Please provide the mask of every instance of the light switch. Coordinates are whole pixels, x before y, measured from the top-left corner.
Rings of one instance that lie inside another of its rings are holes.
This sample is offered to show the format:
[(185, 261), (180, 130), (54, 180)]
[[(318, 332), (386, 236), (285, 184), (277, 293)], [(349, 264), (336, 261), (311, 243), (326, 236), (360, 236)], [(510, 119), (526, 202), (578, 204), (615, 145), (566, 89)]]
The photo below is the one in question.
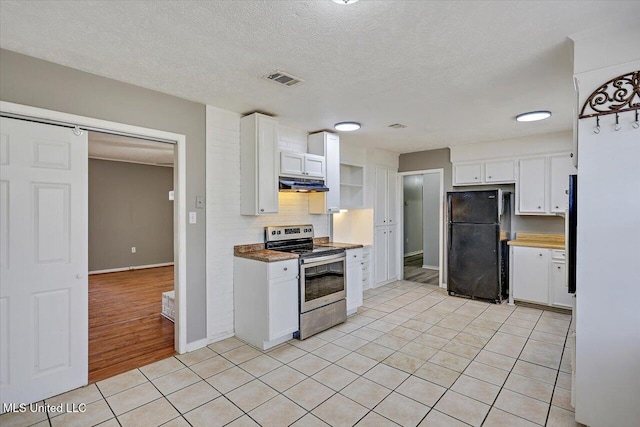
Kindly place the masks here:
[(172, 201), (174, 200), (174, 190), (170, 190), (172, 191), (169, 191), (169, 200)]
[(197, 222), (197, 216), (196, 212), (189, 212), (189, 223), (192, 224), (196, 224)]
[(200, 196), (196, 196), (196, 208), (204, 208), (204, 197)]

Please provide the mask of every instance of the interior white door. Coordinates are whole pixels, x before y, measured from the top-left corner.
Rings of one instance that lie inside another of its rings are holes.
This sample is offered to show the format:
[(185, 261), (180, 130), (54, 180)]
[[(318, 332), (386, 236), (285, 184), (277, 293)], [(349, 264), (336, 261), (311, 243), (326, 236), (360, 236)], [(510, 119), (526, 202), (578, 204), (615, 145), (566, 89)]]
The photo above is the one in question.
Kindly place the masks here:
[(88, 384), (88, 255), (87, 218), (88, 214), (87, 133), (75, 135), (72, 129), (11, 119), (2, 118), (0, 124), (1, 143), (0, 156), (0, 392), (2, 403), (31, 403)]

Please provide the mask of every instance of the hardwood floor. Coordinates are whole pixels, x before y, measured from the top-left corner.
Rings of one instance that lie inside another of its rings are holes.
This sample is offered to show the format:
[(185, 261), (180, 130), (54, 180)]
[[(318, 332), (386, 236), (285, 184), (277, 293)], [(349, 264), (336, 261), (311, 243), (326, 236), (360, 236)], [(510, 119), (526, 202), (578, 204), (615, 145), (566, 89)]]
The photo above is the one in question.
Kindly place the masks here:
[(404, 258), (404, 280), (433, 285), (438, 285), (439, 272), (437, 270), (423, 269), (422, 266), (423, 258), (422, 253), (418, 255), (409, 256)]
[(162, 293), (174, 289), (174, 271), (173, 266), (94, 275), (89, 276), (89, 383), (96, 382), (174, 355), (174, 323), (161, 316), (162, 302)]

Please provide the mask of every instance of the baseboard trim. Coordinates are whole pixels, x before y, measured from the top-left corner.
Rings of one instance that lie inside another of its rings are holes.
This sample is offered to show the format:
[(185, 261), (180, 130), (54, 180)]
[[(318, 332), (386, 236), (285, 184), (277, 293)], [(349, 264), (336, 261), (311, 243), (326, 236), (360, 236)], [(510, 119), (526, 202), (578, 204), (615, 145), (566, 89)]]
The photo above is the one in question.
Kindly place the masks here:
[(421, 254), (423, 254), (423, 250), (418, 250), (420, 251), (416, 251), (407, 253), (404, 254), (405, 259), (407, 257), (418, 255)]
[(126, 271), (133, 270), (145, 269), (161, 267), (170, 266), (174, 265), (174, 262), (170, 262), (166, 263), (162, 263), (145, 265), (124, 267), (109, 269), (90, 271), (88, 273), (89, 275), (110, 273)]
[(437, 266), (426, 265), (422, 265), (423, 270), (424, 269), (427, 269), (439, 271), (439, 267)]
[(214, 335), (209, 337), (208, 337), (207, 341), (208, 341), (207, 345), (212, 344), (219, 341), (235, 336), (235, 333), (232, 331), (226, 331)]
[(186, 352), (190, 352), (204, 347), (208, 344), (208, 338), (204, 338), (199, 340), (189, 343), (186, 344)]

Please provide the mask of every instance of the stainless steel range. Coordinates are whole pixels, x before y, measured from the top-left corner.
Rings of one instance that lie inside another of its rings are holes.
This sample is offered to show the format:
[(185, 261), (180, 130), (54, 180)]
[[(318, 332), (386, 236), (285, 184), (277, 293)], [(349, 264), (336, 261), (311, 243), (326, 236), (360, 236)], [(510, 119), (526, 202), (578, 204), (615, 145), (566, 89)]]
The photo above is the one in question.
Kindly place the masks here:
[(302, 340), (327, 329), (346, 320), (346, 278), (345, 249), (325, 245), (314, 245), (313, 240), (314, 234), (313, 225), (299, 225), (293, 226), (265, 227), (265, 249), (299, 254), (299, 332), (293, 335)]

